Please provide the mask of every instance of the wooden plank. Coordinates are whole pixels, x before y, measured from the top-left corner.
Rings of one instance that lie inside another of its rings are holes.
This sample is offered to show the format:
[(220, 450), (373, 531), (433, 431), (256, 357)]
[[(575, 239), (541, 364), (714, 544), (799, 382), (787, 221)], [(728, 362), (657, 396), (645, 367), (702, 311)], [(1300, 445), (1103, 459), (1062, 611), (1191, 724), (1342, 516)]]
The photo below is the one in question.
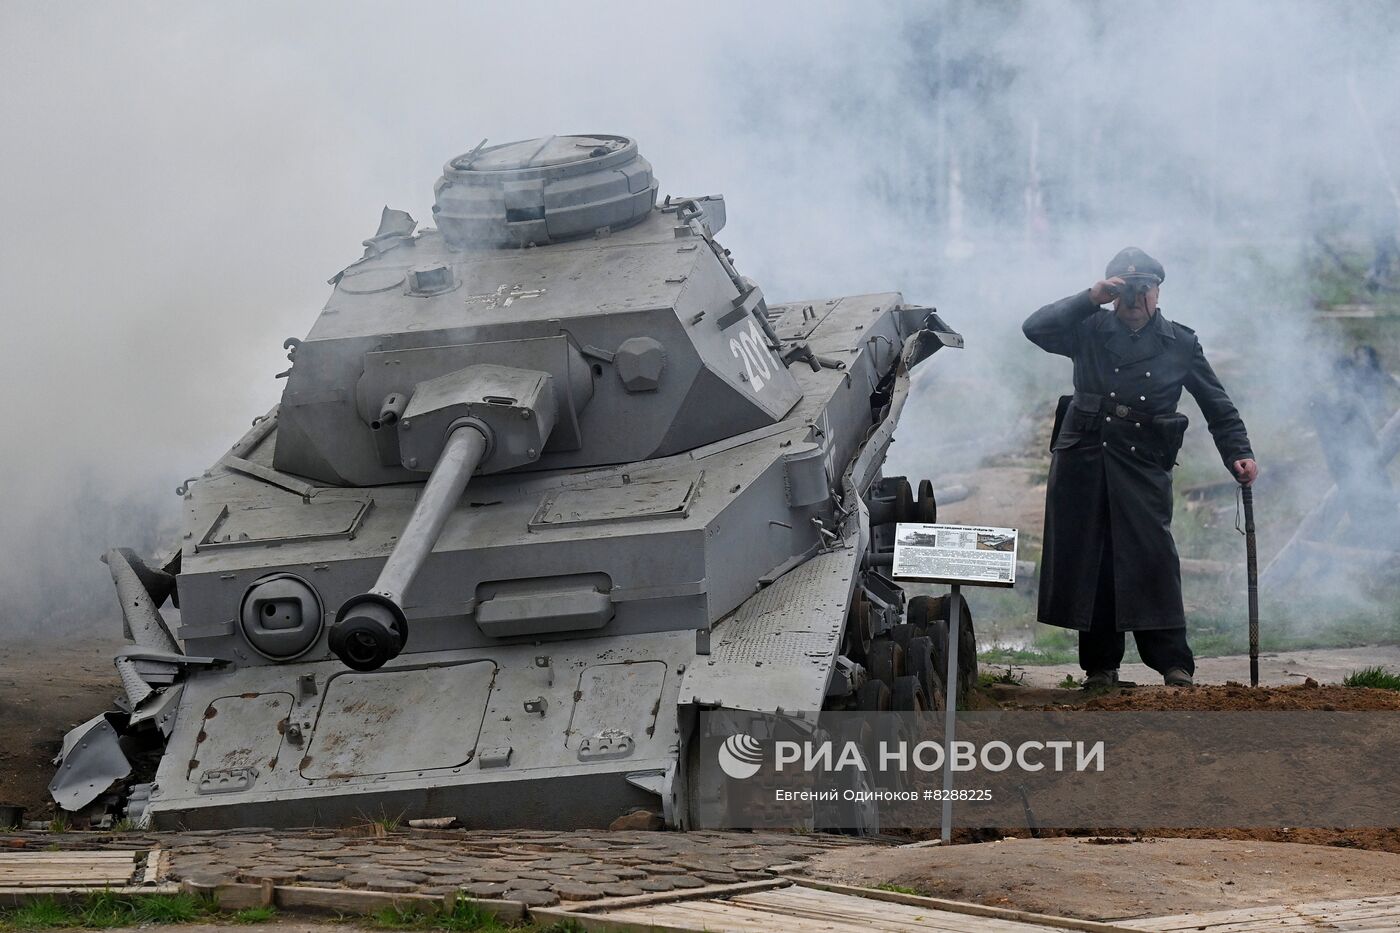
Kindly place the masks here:
[(658, 921), (668, 928), (713, 933), (772, 933), (780, 928), (783, 933), (856, 933), (857, 928), (839, 925), (831, 921), (818, 925), (792, 918), (785, 918), (780, 927), (776, 926), (772, 915), (740, 908), (725, 908), (714, 902), (692, 901), (619, 911), (605, 916), (639, 925), (639, 929), (647, 929), (646, 923)]
[(1061, 917), (1011, 909), (868, 888), (845, 885), (805, 878), (792, 878), (798, 885), (829, 892), (906, 905), (1033, 924), (1060, 929), (1083, 931), (1087, 933), (1130, 933), (1131, 928), (1120, 924)]
[(134, 858), (140, 851), (133, 849), (102, 850), (64, 850), (42, 851), (13, 851), (0, 853), (0, 861), (16, 860), (23, 861), (32, 861), (50, 859), (70, 859), (81, 860), (111, 858)]
[(560, 924), (571, 924), (590, 933), (695, 933), (695, 926), (690, 923), (679, 926), (664, 923), (654, 918), (635, 921), (628, 919), (625, 911), (601, 915), (584, 913), (556, 908), (530, 908), (530, 917), (538, 923), (545, 924), (556, 922)]
[(35, 869), (30, 871), (16, 871), (0, 876), (0, 881), (7, 883), (23, 884), (38, 878), (77, 878), (84, 881), (100, 881), (105, 879), (120, 884), (129, 884), (132, 877), (131, 871), (108, 871), (100, 869)]
[(792, 881), (783, 877), (730, 884), (707, 885), (701, 888), (679, 889), (662, 892), (652, 892), (640, 895), (607, 898), (591, 901), (569, 902), (560, 906), (562, 910), (573, 912), (596, 912), (626, 907), (642, 906), (680, 900), (688, 900), (730, 896), (736, 894), (792, 885)]
[(112, 858), (133, 857), (142, 851), (135, 849), (31, 849), (12, 849), (0, 850), (0, 858), (5, 859), (85, 858)]
[(132, 884), (132, 873), (128, 871), (108, 871), (80, 869), (57, 870), (45, 871), (38, 870), (30, 871), (12, 871), (0, 877), (0, 884), (31, 884), (51, 878), (58, 881), (105, 881), (109, 884)]
[(1050, 928), (1013, 921), (982, 917), (924, 908), (916, 908), (875, 901), (860, 902), (858, 898), (847, 902), (819, 905), (770, 905), (763, 909), (771, 916), (780, 917), (799, 916), (816, 919), (838, 916), (856, 928), (894, 933), (906, 930), (927, 930), (942, 933), (1046, 933)]
[(142, 884), (154, 884), (158, 879), (160, 872), (160, 865), (163, 854), (161, 846), (157, 846), (148, 853), (142, 880)]
[(0, 859), (0, 867), (17, 866), (17, 864), (119, 864), (125, 862), (133, 862), (134, 856), (59, 856), (55, 855), (43, 860), (33, 856), (5, 859)]
[(134, 858), (130, 856), (111, 858), (71, 858), (33, 859), (6, 861), (0, 864), (8, 868), (40, 865), (111, 865), (134, 864)]
[(844, 895), (836, 895), (812, 889), (798, 888), (791, 892), (773, 892), (735, 899), (731, 903), (759, 909), (771, 914), (787, 917), (797, 916), (815, 920), (837, 917), (860, 929), (886, 931), (890, 933), (908, 929), (935, 930), (945, 933), (1043, 933), (1047, 927), (1022, 922), (974, 916), (923, 907), (917, 907)]
[(782, 931), (786, 933), (846, 933), (926, 931), (930, 933), (1041, 933), (1048, 928), (1023, 923), (867, 901), (854, 897), (842, 899), (850, 903), (814, 905), (810, 900), (803, 909), (788, 902), (771, 904), (764, 908), (736, 901), (689, 901), (612, 911), (599, 915), (587, 915), (619, 926), (596, 925), (590, 929), (645, 929), (725, 931), (735, 933)]
[(1294, 905), (1283, 904), (1209, 912), (1137, 919), (1125, 922), (1123, 926), (1160, 933), (1201, 930), (1210, 933), (1243, 933), (1268, 930), (1351, 929), (1351, 924), (1369, 925), (1378, 920), (1395, 920), (1388, 927), (1400, 930), (1400, 895), (1305, 903)]
[(87, 869), (113, 871), (134, 868), (134, 862), (127, 860), (107, 861), (55, 862), (40, 862), (0, 866), (0, 872), (6, 873), (39, 870), (80, 870)]
[(1304, 903), (1295, 905), (1280, 904), (1257, 907), (1136, 919), (1123, 922), (1123, 926), (1133, 929), (1170, 933), (1170, 931), (1207, 930), (1213, 933), (1231, 925), (1251, 923), (1276, 924), (1299, 919), (1315, 923), (1317, 918), (1325, 918), (1327, 922), (1334, 922), (1338, 919), (1374, 919), (1400, 916), (1400, 895)]
[(0, 873), (16, 873), (25, 871), (46, 870), (102, 870), (107, 871), (134, 870), (134, 862), (128, 861), (109, 861), (105, 862), (46, 862), (0, 866)]

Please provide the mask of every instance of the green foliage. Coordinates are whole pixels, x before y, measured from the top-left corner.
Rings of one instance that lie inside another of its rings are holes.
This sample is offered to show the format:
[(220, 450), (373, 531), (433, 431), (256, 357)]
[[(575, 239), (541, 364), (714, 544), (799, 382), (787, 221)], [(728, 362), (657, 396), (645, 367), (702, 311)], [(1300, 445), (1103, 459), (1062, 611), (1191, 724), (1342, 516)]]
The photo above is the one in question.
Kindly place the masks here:
[(188, 923), (207, 916), (210, 910), (207, 904), (192, 896), (184, 894), (165, 895), (155, 894), (123, 895), (104, 890), (92, 894), (80, 901), (60, 901), (53, 898), (40, 898), (18, 907), (0, 912), (0, 930), (25, 930), (67, 928), (103, 929), (144, 925)]
[(458, 896), (455, 900), (451, 910), (439, 913), (433, 917), (434, 928), (455, 931), (492, 931), (504, 929), (494, 914), (484, 909), (474, 901), (466, 897)]
[(495, 915), (471, 899), (459, 896), (454, 902), (451, 911), (427, 912), (413, 905), (396, 905), (383, 908), (370, 917), (371, 924), (381, 929), (402, 930), (418, 930), (481, 931), (485, 933), (508, 930)]
[(1343, 681), (1343, 685), (1349, 687), (1359, 687), (1383, 689), (1400, 691), (1400, 675), (1392, 672), (1386, 668), (1378, 666), (1373, 666), (1349, 673)]
[(998, 684), (1007, 685), (1020, 685), (1024, 683), (1025, 674), (1014, 670), (1009, 664), (1003, 670), (991, 671), (982, 671), (979, 675), (979, 685), (986, 687)]
[(271, 922), (277, 917), (276, 908), (270, 907), (250, 907), (231, 913), (227, 919), (236, 924), (258, 924)]
[(914, 888), (891, 883), (882, 883), (875, 886), (876, 889), (901, 894), (915, 896), (928, 896), (923, 892)]
[(425, 929), (428, 916), (415, 906), (394, 904), (383, 908), (368, 917), (373, 926), (383, 929)]
[(392, 815), (386, 810), (381, 807), (380, 813), (376, 816), (361, 813), (360, 817), (369, 834), (378, 837), (383, 837), (399, 831), (402, 827), (405, 817), (405, 812), (401, 811)]
[(68, 832), (70, 828), (70, 824), (66, 815), (60, 810), (51, 820), (48, 828), (50, 832), (57, 833), (64, 833)]
[(39, 898), (17, 908), (0, 913), (0, 922), (6, 930), (28, 930), (72, 926), (76, 925), (74, 912), (71, 908), (51, 898)]
[(1075, 677), (1067, 674), (1057, 685), (1059, 688), (1064, 689), (1076, 690), (1082, 688), (1084, 679)]

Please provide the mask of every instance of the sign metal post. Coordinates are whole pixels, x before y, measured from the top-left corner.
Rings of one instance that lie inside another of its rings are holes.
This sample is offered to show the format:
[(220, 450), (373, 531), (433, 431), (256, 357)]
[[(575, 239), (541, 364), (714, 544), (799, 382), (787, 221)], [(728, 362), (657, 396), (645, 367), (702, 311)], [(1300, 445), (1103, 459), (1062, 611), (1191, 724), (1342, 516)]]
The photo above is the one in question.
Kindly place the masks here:
[(896, 581), (945, 583), (951, 586), (946, 645), (943, 794), (941, 820), (941, 841), (950, 843), (953, 823), (953, 748), (958, 700), (959, 657), (963, 599), (961, 589), (962, 584), (1005, 587), (1015, 586), (1017, 529), (955, 525), (899, 523), (896, 528), (893, 576)]

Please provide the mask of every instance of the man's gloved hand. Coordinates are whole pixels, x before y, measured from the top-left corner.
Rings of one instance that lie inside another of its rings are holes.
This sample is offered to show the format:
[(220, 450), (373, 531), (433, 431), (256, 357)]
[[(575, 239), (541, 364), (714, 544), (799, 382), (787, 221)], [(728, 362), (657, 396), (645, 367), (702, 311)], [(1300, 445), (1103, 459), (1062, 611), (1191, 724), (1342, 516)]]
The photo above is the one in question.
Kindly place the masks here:
[(1257, 462), (1253, 459), (1242, 459), (1234, 462), (1233, 467), (1239, 482), (1246, 486), (1252, 485), (1259, 473), (1259, 468)]
[(1125, 281), (1120, 277), (1115, 276), (1095, 283), (1089, 290), (1089, 297), (1095, 304), (1103, 305), (1117, 298), (1118, 290), (1125, 286)]

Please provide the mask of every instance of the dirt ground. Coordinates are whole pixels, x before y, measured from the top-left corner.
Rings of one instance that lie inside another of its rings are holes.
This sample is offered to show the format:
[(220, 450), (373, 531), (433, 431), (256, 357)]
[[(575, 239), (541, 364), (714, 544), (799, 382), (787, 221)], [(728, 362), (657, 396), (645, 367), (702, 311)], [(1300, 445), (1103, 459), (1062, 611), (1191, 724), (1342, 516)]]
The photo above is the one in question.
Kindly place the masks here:
[(78, 645), (56, 643), (0, 644), (0, 722), (3, 726), (4, 741), (0, 743), (0, 804), (25, 806), (27, 820), (47, 819), (54, 809), (46, 788), (53, 771), (52, 758), (57, 754), (65, 731), (110, 708), (114, 697), (122, 691), (111, 658), (121, 643), (88, 640)]
[[(1260, 683), (1269, 686), (1301, 683), (1309, 678), (1321, 683), (1339, 683), (1351, 673), (1374, 665), (1400, 671), (1400, 645), (1369, 645), (1349, 648), (1307, 648), (1263, 653), (1260, 657)], [(1249, 680), (1249, 663), (1247, 655), (1227, 655), (1214, 657), (1197, 657), (1195, 679), (1198, 684), (1222, 684)], [(1051, 686), (1062, 682), (1066, 676), (1082, 677), (1084, 673), (1077, 663), (1066, 664), (1014, 666), (1012, 671), (1028, 685)], [(1160, 684), (1161, 676), (1141, 663), (1126, 663), (1120, 670), (1121, 679), (1142, 684)], [(988, 669), (994, 671), (1005, 670), (1005, 665), (991, 665)]]
[(1091, 837), (1087, 838), (1021, 839), (947, 847), (854, 847), (821, 855), (808, 866), (807, 874), (843, 883), (862, 885), (894, 884), (933, 896), (1087, 919), (1106, 920), (1263, 905), (1400, 893), (1400, 855), (1275, 842), (1208, 839)]
[(1301, 684), (1277, 687), (1250, 687), (1239, 684), (1177, 688), (1142, 686), (1098, 694), (1087, 693), (1081, 690), (997, 684), (983, 690), (988, 708), (1025, 709), (1053, 709), (1069, 707), (1100, 711), (1216, 711), (1282, 710), (1355, 711), (1400, 710), (1400, 691), (1318, 684), (1310, 678)]

